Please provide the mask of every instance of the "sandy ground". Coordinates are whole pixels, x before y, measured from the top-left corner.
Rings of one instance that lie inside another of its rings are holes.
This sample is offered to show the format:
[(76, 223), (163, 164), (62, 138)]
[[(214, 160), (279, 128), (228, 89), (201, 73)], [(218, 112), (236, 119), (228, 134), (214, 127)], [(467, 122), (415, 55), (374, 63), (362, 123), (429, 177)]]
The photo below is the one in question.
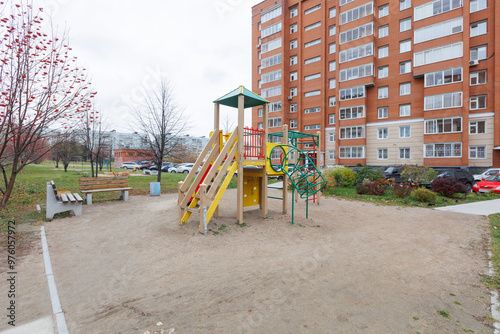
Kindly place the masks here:
[[(220, 212), (222, 217), (211, 221), (209, 236), (203, 236), (197, 232), (197, 217), (192, 217), (188, 225), (178, 226), (176, 195), (163, 195), (159, 197), (134, 196), (127, 202), (106, 202), (84, 207), (83, 216), (52, 220), (45, 225), (56, 283), (70, 333), (175, 333), (217, 333), (463, 333), (467, 329), (479, 333), (493, 333), (492, 327), (487, 325), (490, 315), (489, 292), (481, 283), (480, 275), (487, 273), (486, 234), (487, 218), (458, 213), (442, 212), (430, 209), (388, 207), (330, 198), (323, 199), (320, 206), (310, 205), (310, 219), (305, 219), (305, 206), (302, 200), (297, 207), (295, 225), (290, 225), (290, 216), (280, 214), (281, 201), (270, 200), (270, 219), (261, 219), (259, 210), (245, 209), (245, 227), (235, 226), (235, 190), (230, 190), (225, 196)], [(23, 324), (52, 314), (40, 243), (36, 242), (19, 266), (17, 323)], [(7, 283), (2, 278), (0, 291), (7, 291)], [(35, 241), (40, 227), (25, 226), (26, 230), (36, 228)], [(448, 318), (437, 314), (438, 309), (447, 312)], [(2, 320), (0, 331), (9, 328)]]

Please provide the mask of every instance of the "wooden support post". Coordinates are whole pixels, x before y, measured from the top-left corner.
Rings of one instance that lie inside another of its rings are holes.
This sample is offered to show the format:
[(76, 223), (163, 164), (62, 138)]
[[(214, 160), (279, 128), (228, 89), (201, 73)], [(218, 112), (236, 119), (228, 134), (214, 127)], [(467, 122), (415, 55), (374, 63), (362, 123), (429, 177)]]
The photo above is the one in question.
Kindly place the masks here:
[(237, 168), (237, 218), (238, 224), (243, 224), (243, 205), (244, 177), (243, 173), (244, 161), (244, 96), (239, 94), (238, 99), (238, 134), (237, 143), (238, 147), (237, 160), (238, 165)]
[[(283, 182), (282, 199), (283, 197), (282, 210), (283, 214), (287, 214), (287, 197), (288, 191), (287, 193), (288, 178), (287, 173), (283, 174)], [(286, 123), (283, 127), (283, 143), (281, 144), (288, 145), (288, 126)], [(286, 168), (288, 168), (288, 161), (285, 167)]]
[[(316, 150), (316, 166), (318, 170), (319, 173), (321, 169), (321, 132), (319, 131), (317, 132), (318, 138), (318, 144)], [(320, 191), (315, 194), (317, 204), (319, 205), (320, 203), (321, 191)], [(320, 187), (318, 184), (317, 189)]]
[[(266, 165), (263, 168), (262, 186), (262, 196), (261, 200), (262, 204), (262, 217), (267, 219), (268, 209), (268, 177), (266, 169)], [(263, 115), (263, 123), (264, 137), (262, 143), (263, 147), (265, 159), (267, 159), (267, 153), (268, 131), (268, 119), (269, 105), (267, 102), (264, 106)]]
[(214, 132), (218, 133), (219, 132), (220, 122), (220, 105), (217, 101), (215, 104), (214, 102)]
[[(178, 203), (181, 203), (184, 198), (184, 195), (181, 189), (184, 182), (180, 181), (179, 183), (178, 181)], [(184, 210), (179, 206), (178, 219), (180, 225), (183, 225), (182, 218), (184, 214)]]

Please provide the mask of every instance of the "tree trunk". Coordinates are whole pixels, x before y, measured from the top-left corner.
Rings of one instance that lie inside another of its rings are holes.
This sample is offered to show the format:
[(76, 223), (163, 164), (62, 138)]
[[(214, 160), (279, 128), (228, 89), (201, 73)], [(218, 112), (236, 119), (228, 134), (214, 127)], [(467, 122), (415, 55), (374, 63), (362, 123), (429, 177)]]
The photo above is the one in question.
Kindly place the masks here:
[(161, 168), (158, 169), (157, 182), (161, 182), (161, 172), (162, 174)]
[(13, 167), (11, 174), (11, 176), (7, 185), (1, 201), (0, 202), (0, 210), (5, 208), (9, 199), (10, 199), (15, 182), (15, 180), (17, 176), (17, 171), (16, 173), (14, 168)]
[(69, 162), (65, 162), (63, 163), (64, 165), (64, 170), (66, 173), (69, 165)]

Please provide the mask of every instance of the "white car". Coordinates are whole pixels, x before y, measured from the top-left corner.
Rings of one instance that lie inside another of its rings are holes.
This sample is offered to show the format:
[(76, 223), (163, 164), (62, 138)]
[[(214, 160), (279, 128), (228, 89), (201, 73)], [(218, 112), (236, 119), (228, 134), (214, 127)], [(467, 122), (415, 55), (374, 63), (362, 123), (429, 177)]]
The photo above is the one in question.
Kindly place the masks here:
[[(183, 173), (187, 174), (191, 171), (194, 166), (194, 163), (187, 163), (179, 165), (175, 170), (175, 173)], [(201, 168), (198, 168), (197, 174), (199, 172)]]
[(493, 169), (489, 169), (480, 174), (473, 175), (474, 179), (474, 181), (481, 181), (486, 178), (494, 174), (500, 173), (500, 169), (499, 168), (495, 168)]
[(134, 162), (123, 162), (120, 168), (125, 169), (139, 169), (140, 165)]

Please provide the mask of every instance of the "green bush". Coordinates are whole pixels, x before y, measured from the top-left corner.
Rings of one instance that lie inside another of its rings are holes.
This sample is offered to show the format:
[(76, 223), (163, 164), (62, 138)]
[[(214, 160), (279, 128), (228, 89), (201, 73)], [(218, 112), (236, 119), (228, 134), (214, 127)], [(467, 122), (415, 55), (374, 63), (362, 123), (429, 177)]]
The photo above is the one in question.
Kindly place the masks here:
[(398, 198), (404, 198), (409, 197), (413, 189), (408, 183), (404, 183), (402, 184), (394, 184), (393, 187), (393, 195)]
[(357, 183), (361, 183), (365, 180), (375, 181), (375, 180), (383, 178), (383, 174), (382, 171), (378, 170), (373, 170), (369, 167), (361, 167), (356, 173), (356, 181)]
[(347, 187), (353, 187), (356, 183), (356, 172), (352, 171), (351, 169), (344, 166), (337, 166), (332, 169), (332, 175), (336, 182), (337, 187), (338, 186)]
[(412, 191), (410, 197), (414, 200), (419, 202), (428, 203), (432, 204), (435, 203), (437, 196), (434, 192), (428, 189), (424, 188), (419, 188)]
[(321, 172), (323, 176), (327, 182), (327, 184), (325, 187), (326, 189), (335, 187), (337, 184), (335, 177), (333, 172), (334, 168), (327, 168), (321, 171)]
[(418, 183), (429, 183), (439, 174), (435, 170), (430, 167), (414, 165), (404, 165), (401, 173), (401, 177), (406, 180), (410, 180), (414, 181)]

